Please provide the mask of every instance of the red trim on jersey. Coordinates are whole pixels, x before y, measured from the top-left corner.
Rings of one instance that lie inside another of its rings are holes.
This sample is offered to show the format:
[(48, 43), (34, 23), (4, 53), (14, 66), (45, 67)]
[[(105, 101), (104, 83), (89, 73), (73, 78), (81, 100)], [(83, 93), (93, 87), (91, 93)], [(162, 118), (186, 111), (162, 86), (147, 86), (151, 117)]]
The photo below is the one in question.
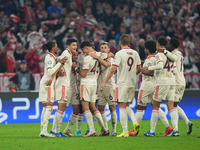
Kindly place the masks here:
[(80, 98), (80, 100), (83, 100), (83, 95), (84, 85), (81, 85)]
[(142, 98), (143, 90), (142, 88), (139, 92), (138, 102), (140, 103)]
[(149, 55), (147, 58), (148, 60), (152, 58), (152, 57), (156, 57), (153, 55)]
[(65, 86), (62, 86), (62, 95), (61, 99), (64, 100), (65, 98)]
[(51, 101), (51, 87), (49, 87), (48, 90), (48, 95), (47, 100), (50, 101)]
[(115, 93), (116, 91), (115, 95), (116, 93), (115, 100), (117, 103), (118, 101), (118, 89), (117, 87)]
[(118, 65), (114, 64), (111, 65), (113, 66), (120, 67)]
[(155, 97), (156, 98), (158, 98), (159, 88), (159, 86), (156, 86)]
[(129, 47), (123, 47), (125, 48), (121, 48), (124, 49), (132, 49)]
[(71, 51), (67, 48), (66, 50), (71, 54), (72, 54)]
[(56, 61), (56, 58), (53, 54), (49, 52), (48, 55), (49, 53), (50, 57), (53, 57)]
[(51, 69), (53, 67), (49, 67), (46, 69)]
[(161, 60), (156, 63), (158, 64), (160, 62), (164, 62)]
[(108, 60), (105, 61), (109, 62), (110, 64), (112, 63)]

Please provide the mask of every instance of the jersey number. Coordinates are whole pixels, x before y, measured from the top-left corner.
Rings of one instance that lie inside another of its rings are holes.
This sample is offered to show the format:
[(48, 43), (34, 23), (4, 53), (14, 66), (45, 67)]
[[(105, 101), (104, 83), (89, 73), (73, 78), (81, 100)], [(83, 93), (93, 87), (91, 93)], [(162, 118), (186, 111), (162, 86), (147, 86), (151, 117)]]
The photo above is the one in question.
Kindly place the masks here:
[(92, 72), (95, 74), (95, 72), (98, 73), (98, 71), (96, 71), (97, 63), (97, 61), (95, 61), (95, 63), (91, 71)]
[(131, 71), (134, 61), (132, 57), (129, 57), (127, 61), (127, 63), (129, 67), (128, 71)]
[(173, 63), (170, 67), (170, 63), (168, 58), (164, 66), (164, 68), (167, 68), (168, 73), (172, 67), (173, 69)]

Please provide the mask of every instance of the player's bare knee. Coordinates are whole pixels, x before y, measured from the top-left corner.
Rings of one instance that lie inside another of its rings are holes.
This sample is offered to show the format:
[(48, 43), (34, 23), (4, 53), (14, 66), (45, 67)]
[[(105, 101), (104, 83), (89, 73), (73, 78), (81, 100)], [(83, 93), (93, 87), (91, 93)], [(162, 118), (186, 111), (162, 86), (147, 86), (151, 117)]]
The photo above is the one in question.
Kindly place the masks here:
[(139, 110), (145, 110), (146, 108), (146, 106), (137, 105), (136, 109)]

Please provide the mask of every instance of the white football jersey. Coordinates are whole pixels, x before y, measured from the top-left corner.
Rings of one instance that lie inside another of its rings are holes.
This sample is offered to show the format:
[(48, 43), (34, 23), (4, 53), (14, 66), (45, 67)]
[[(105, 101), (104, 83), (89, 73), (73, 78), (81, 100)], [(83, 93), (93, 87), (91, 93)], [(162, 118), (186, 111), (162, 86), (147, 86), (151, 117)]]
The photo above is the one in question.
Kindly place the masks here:
[(116, 53), (113, 64), (114, 65), (118, 67), (117, 70), (117, 87), (123, 87), (121, 86), (128, 87), (135, 87), (136, 83), (136, 69), (138, 65), (141, 65), (141, 61), (139, 56), (137, 52), (135, 50), (127, 48), (128, 49), (123, 49)]
[[(95, 59), (88, 55), (86, 56), (85, 57), (83, 62), (83, 66), (82, 69), (86, 69), (88, 70), (87, 74), (85, 78), (81, 77), (81, 85), (97, 85), (97, 81), (100, 71), (100, 63)], [(107, 58), (107, 54), (106, 53), (96, 52), (97, 55), (103, 59), (106, 59)]]
[(176, 55), (177, 59), (176, 57), (176, 71), (177, 71), (175, 75), (176, 83), (176, 85), (181, 85), (185, 86), (185, 81), (184, 72), (184, 68), (183, 64), (184, 58), (181, 52), (177, 49), (176, 49), (171, 52), (173, 53), (171, 54)]
[(60, 70), (61, 71), (65, 72), (66, 74), (65, 76), (61, 76), (57, 78), (56, 83), (57, 81), (57, 85), (61, 85), (62, 87), (62, 85), (67, 86), (71, 85), (70, 84), (71, 68), (72, 66), (72, 55), (70, 51), (71, 50), (66, 49), (66, 50), (62, 52), (61, 56), (58, 57), (60, 58), (67, 57), (67, 59), (63, 66)]
[[(112, 65), (114, 60), (113, 58), (109, 58), (104, 61), (106, 61), (110, 62), (111, 65), (108, 67), (104, 67), (106, 66), (101, 65), (101, 72), (99, 78), (99, 85), (101, 85), (105, 80)], [(115, 86), (115, 80), (114, 75), (113, 75), (110, 80), (106, 83), (106, 86), (112, 87)]]
[(158, 62), (163, 62), (163, 68), (159, 70), (154, 70), (154, 76), (156, 77), (156, 81), (157, 85), (175, 85), (175, 76), (173, 74), (173, 65), (174, 63), (169, 60), (164, 54), (159, 52), (159, 54), (158, 52), (155, 56), (156, 60), (156, 64), (160, 63)]

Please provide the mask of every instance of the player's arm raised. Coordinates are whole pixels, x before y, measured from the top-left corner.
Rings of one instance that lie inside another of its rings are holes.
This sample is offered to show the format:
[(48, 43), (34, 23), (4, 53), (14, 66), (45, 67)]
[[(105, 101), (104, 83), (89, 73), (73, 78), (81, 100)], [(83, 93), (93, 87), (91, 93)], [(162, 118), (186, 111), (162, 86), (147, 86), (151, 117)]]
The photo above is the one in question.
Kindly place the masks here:
[(103, 66), (108, 67), (112, 64), (108, 61), (106, 61), (101, 58), (95, 53), (90, 53), (90, 56), (99, 61)]
[(175, 62), (177, 59), (177, 55), (172, 53), (167, 50), (163, 50), (165, 51), (163, 52), (171, 61)]

